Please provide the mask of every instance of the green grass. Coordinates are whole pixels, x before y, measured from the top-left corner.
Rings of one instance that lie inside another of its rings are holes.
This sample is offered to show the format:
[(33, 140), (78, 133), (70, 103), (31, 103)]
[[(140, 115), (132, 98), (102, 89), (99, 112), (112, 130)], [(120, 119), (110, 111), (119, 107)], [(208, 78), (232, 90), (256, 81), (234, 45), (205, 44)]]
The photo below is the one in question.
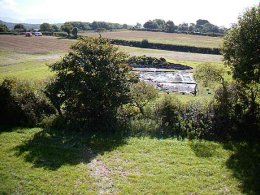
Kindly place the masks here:
[(53, 75), (50, 71), (47, 65), (53, 63), (57, 60), (62, 56), (65, 54), (61, 53), (57, 53), (39, 54), (25, 54), (13, 52), (9, 52), (1, 51), (0, 54), (0, 72), (1, 72), (0, 76), (0, 80), (2, 80), (7, 77), (13, 77), (31, 81), (31, 80), (40, 81), (45, 79), (48, 77)]
[[(236, 194), (249, 193), (253, 194), (259, 192), (258, 178), (259, 168), (259, 146), (255, 147), (244, 144), (222, 144), (206, 141), (194, 141), (170, 139), (144, 138), (128, 138), (124, 140), (114, 139), (110, 137), (100, 139), (96, 136), (91, 138), (74, 132), (66, 133), (59, 131), (44, 130), (40, 128), (24, 129), (19, 128), (15, 129), (3, 129), (0, 133), (0, 194), (73, 194), (100, 193), (109, 180), (113, 189), (110, 193), (130, 194)], [(92, 170), (90, 164), (95, 166)]]
[[(90, 177), (88, 168), (84, 163), (79, 160), (81, 153), (80, 149), (65, 146), (60, 144), (59, 139), (61, 137), (56, 137), (56, 142), (50, 138), (50, 135), (46, 134), (42, 137), (40, 133), (42, 129), (35, 128), (33, 129), (18, 129), (13, 132), (5, 132), (0, 134), (0, 142), (1, 146), (0, 153), (1, 158), (0, 165), (0, 194), (73, 194), (94, 192), (95, 186), (93, 179)], [(34, 142), (27, 142), (30, 140), (34, 140)], [(37, 141), (37, 136), (41, 138)]]

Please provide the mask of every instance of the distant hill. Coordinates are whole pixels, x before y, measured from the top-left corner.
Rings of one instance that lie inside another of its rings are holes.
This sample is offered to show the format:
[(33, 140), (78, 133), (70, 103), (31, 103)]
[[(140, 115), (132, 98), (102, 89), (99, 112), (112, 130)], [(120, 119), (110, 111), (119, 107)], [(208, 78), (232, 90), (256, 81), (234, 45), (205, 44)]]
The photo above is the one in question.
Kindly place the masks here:
[[(13, 30), (15, 25), (18, 24), (23, 24), (26, 29), (39, 29), (41, 24), (37, 24), (23, 23), (17, 23), (7, 22), (0, 20), (0, 24), (4, 24), (11, 30)], [(63, 24), (54, 24), (57, 25), (59, 27)]]

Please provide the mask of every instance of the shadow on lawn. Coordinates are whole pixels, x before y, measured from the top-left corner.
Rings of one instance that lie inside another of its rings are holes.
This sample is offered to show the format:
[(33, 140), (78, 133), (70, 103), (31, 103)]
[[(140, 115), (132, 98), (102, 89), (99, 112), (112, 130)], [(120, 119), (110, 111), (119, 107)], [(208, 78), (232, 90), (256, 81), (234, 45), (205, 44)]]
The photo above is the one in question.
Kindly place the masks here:
[(230, 157), (226, 163), (227, 167), (233, 171), (233, 175), (241, 181), (242, 181), (242, 185), (241, 187), (244, 193), (251, 194), (260, 194), (260, 144), (256, 143), (254, 144), (244, 143), (242, 144), (227, 144), (226, 143), (225, 148), (230, 150), (234, 152), (234, 154)]
[(72, 132), (68, 132), (46, 129), (45, 129), (35, 134), (33, 138), (21, 145), (20, 145), (15, 148), (17, 156), (24, 155), (24, 159), (28, 162), (33, 163), (35, 167), (41, 167), (52, 170), (55, 170), (59, 168), (64, 165), (75, 165), (81, 163), (87, 163), (91, 161), (94, 157), (107, 151), (113, 150), (124, 143), (124, 139), (110, 135), (88, 135), (80, 133)]

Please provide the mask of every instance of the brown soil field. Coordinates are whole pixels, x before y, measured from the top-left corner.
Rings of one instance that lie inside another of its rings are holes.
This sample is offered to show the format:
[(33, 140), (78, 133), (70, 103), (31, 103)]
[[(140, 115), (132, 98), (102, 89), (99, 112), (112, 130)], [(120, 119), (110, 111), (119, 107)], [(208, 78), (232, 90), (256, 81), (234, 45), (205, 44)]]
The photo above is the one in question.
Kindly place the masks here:
[(89, 32), (80, 33), (80, 35), (93, 36), (97, 37), (100, 33), (103, 37), (114, 39), (133, 40), (137, 41), (141, 41), (144, 39), (146, 39), (151, 42), (157, 43), (161, 43), (179, 45), (183, 45), (201, 47), (215, 48), (219, 48), (221, 46), (222, 42), (222, 38), (220, 37), (201, 36), (197, 35), (180, 34), (172, 33), (157, 32), (141, 31), (136, 31), (124, 30), (124, 31), (102, 32), (103, 33)]
[(27, 37), (23, 36), (5, 35), (0, 35), (0, 51), (9, 51), (18, 53), (35, 54), (44, 54), (52, 52), (67, 52), (69, 49), (71, 44), (75, 42), (74, 40), (62, 39), (58, 39), (60, 38), (46, 36), (38, 37)]

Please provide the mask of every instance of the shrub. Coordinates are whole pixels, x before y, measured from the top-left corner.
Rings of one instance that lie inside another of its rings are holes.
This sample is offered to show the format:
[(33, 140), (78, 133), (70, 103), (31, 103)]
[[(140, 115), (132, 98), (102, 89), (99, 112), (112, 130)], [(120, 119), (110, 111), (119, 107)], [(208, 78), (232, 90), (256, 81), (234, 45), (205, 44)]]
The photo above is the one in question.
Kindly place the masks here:
[(183, 137), (184, 136), (188, 138), (191, 139), (197, 138), (195, 139), (201, 138), (210, 140), (214, 140), (214, 135), (212, 123), (213, 112), (212, 108), (212, 104), (210, 101), (210, 103), (203, 101), (191, 101), (186, 104), (182, 106), (183, 111), (182, 112), (182, 125), (181, 125)]
[(77, 38), (78, 36), (78, 28), (76, 27), (75, 26), (72, 30), (72, 34), (74, 38)]
[(214, 123), (215, 135), (222, 139), (250, 140), (260, 139), (260, 123), (259, 125), (260, 117), (259, 90), (259, 86), (252, 86), (248, 87), (247, 85), (239, 83), (234, 83), (229, 85), (225, 88), (221, 88), (216, 91), (215, 99), (214, 112)]
[(180, 70), (193, 69), (190, 67), (185, 65), (172, 63), (171, 62), (167, 62), (165, 58), (159, 58), (151, 57), (143, 55), (144, 56), (133, 56), (128, 59), (128, 63), (133, 67), (138, 68), (168, 68)]
[(138, 108), (143, 115), (145, 114), (144, 111), (144, 106), (150, 101), (154, 100), (158, 95), (158, 90), (153, 87), (153, 86), (146, 83), (142, 81), (137, 83), (136, 83), (131, 86), (130, 90), (130, 94), (132, 99), (132, 103)]
[(34, 126), (42, 120), (44, 116), (54, 113), (54, 109), (50, 105), (44, 96), (38, 92), (32, 89), (28, 83), (16, 80), (5, 79), (0, 86), (0, 124), (13, 126), (15, 125), (30, 126)]
[(147, 39), (143, 39), (141, 43), (142, 46), (144, 47), (148, 47), (149, 43)]
[(168, 136), (180, 136), (181, 134), (181, 108), (180, 103), (177, 99), (172, 96), (168, 95), (166, 95), (156, 106), (156, 111), (155, 111), (157, 116), (160, 121), (162, 130), (162, 134)]
[(49, 84), (46, 89), (46, 94), (54, 104), (57, 110), (67, 119), (67, 123), (74, 125), (80, 129), (105, 130), (113, 130), (116, 120), (116, 114), (119, 107), (130, 100), (129, 95), (129, 88), (133, 78), (130, 71), (130, 67), (126, 65), (127, 56), (125, 53), (119, 52), (117, 47), (115, 47), (108, 42), (107, 39), (99, 38), (83, 38), (71, 47), (72, 51), (61, 60), (51, 66), (52, 71), (56, 72), (57, 76), (54, 81)]

